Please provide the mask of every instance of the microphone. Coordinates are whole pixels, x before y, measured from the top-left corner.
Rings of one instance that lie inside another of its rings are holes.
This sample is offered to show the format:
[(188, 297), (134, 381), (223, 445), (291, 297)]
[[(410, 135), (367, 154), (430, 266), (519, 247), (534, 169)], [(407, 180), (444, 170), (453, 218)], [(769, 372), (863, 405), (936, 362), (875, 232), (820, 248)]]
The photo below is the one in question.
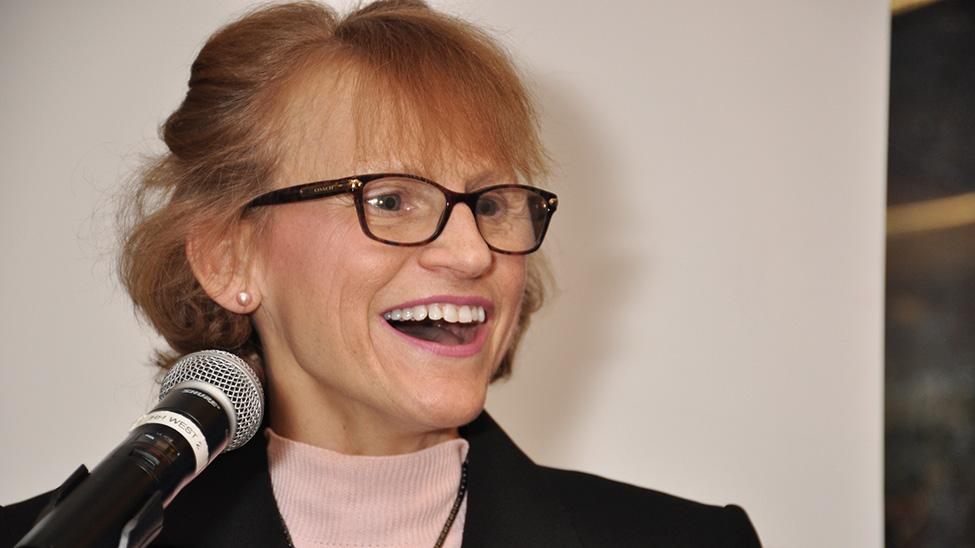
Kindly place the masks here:
[(207, 350), (185, 355), (168, 372), (162, 383), (159, 404), (135, 422), (127, 437), (84, 478), (84, 466), (71, 477), (62, 489), (72, 489), (66, 494), (60, 493), (55, 504), (16, 546), (25, 548), (146, 546), (158, 535), (162, 527), (163, 510), (182, 488), (220, 454), (243, 446), (257, 432), (263, 419), (264, 397), (262, 385), (254, 371), (239, 357), (223, 351)]

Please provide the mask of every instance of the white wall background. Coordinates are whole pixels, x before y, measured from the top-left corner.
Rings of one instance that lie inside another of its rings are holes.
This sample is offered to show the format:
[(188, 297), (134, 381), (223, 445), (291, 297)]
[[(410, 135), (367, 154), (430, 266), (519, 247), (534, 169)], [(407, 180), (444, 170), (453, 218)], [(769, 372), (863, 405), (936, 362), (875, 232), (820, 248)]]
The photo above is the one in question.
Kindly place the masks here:
[[(441, 0), (435, 4), (489, 27), (508, 45), (532, 80), (543, 109), (546, 139), (561, 168), (554, 186), (563, 200), (547, 245), (561, 289), (534, 323), (513, 380), (492, 390), (488, 407), (528, 453), (542, 463), (579, 469), (713, 503), (738, 502), (748, 510), (767, 547), (878, 547), (882, 545), (882, 289), (888, 8), (881, 0), (618, 1), (599, 8), (594, 2)], [(242, 1), (156, 3), (100, 0), (87, 2), (2, 2), (0, 8), (0, 358), (4, 374), (0, 392), (0, 504), (18, 500), (58, 485), (80, 461), (93, 465), (120, 440), (128, 426), (154, 399), (147, 360), (153, 337), (138, 325), (112, 274), (114, 195), (142, 154), (158, 149), (155, 128), (180, 102), (191, 61), (208, 34), (247, 4)]]

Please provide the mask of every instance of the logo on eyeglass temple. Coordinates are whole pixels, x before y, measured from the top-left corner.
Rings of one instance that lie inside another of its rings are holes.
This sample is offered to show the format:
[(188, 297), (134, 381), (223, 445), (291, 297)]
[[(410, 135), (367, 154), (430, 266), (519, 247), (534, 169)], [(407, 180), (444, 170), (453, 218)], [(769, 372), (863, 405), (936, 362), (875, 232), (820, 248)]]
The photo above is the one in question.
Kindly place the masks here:
[(353, 191), (363, 184), (357, 178), (350, 181), (345, 181), (335, 182), (331, 184), (311, 187), (312, 188), (303, 188), (299, 190), (299, 193), (302, 197), (310, 195), (315, 195), (332, 193), (348, 184)]

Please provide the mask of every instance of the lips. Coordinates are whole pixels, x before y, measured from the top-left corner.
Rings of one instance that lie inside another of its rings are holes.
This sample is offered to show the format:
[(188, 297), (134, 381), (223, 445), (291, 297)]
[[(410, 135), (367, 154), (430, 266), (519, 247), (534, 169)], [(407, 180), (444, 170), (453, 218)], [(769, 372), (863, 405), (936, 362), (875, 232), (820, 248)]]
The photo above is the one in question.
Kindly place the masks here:
[(462, 356), (474, 354), (482, 347), (488, 331), (486, 324), (490, 309), (490, 303), (481, 299), (433, 298), (401, 305), (384, 313), (383, 317), (387, 324), (397, 333), (416, 345), (439, 354)]

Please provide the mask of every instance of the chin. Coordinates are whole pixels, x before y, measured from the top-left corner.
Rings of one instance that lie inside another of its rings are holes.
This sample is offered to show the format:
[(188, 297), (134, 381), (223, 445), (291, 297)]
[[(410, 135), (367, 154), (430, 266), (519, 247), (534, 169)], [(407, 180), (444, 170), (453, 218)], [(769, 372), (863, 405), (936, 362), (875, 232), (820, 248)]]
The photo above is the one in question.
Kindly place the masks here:
[[(446, 390), (438, 396), (425, 398), (418, 402), (418, 422), (426, 425), (429, 430), (441, 430), (458, 428), (472, 422), (483, 410), (486, 399), (486, 387), (475, 390)], [(426, 396), (434, 396), (427, 392)]]

